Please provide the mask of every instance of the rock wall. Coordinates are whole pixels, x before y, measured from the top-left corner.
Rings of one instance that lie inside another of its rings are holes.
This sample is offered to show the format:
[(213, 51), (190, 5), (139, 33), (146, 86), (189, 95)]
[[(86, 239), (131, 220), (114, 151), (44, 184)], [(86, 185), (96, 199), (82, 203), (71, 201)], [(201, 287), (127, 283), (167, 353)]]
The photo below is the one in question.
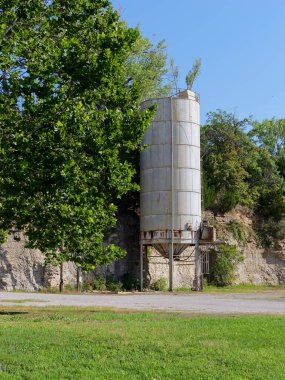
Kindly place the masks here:
[[(44, 256), (40, 251), (25, 248), (25, 239), (22, 233), (17, 242), (11, 234), (6, 243), (0, 247), (0, 289), (8, 291), (15, 290), (37, 291), (42, 288), (58, 288), (60, 279), (60, 268), (49, 265), (45, 266)], [(119, 281), (126, 273), (138, 280), (139, 276), (139, 216), (133, 211), (122, 207), (119, 212), (118, 225), (108, 236), (107, 243), (113, 243), (118, 245), (127, 251), (126, 257), (120, 260), (115, 261), (113, 264), (99, 267), (93, 272), (87, 274), (83, 274), (83, 279), (87, 278), (91, 279), (97, 276), (112, 276)], [(65, 285), (75, 286), (77, 279), (76, 268), (74, 264), (65, 262), (63, 276)]]
[[(285, 241), (277, 241), (274, 248), (266, 249), (260, 247), (253, 230), (254, 217), (245, 209), (239, 206), (233, 211), (225, 215), (217, 215), (214, 220), (211, 215), (207, 215), (214, 223), (217, 229), (218, 238), (224, 239), (227, 243), (237, 245), (244, 255), (244, 262), (240, 264), (237, 270), (236, 283), (271, 284), (285, 284)], [(38, 250), (25, 249), (24, 244), (24, 238), (21, 234), (20, 241), (15, 241), (11, 235), (8, 240), (0, 249), (0, 290), (17, 290), (36, 291), (43, 287), (59, 287), (59, 268), (45, 266), (44, 257)], [(139, 217), (135, 212), (125, 208), (120, 210), (118, 226), (108, 237), (108, 242), (112, 242), (127, 250), (126, 258), (117, 261), (110, 265), (98, 268), (94, 273), (90, 273), (89, 276), (113, 276), (120, 281), (126, 273), (139, 280)], [(174, 288), (192, 287), (194, 276), (194, 266), (193, 247), (189, 247), (183, 254), (183, 261), (174, 261)], [(152, 284), (160, 278), (168, 279), (168, 260), (164, 259), (154, 248), (149, 248), (144, 265), (145, 269), (145, 283)], [(76, 269), (73, 263), (64, 263), (64, 283), (76, 285)], [(237, 222), (244, 226), (246, 233), (242, 243), (235, 238), (229, 227), (230, 222)]]
[[(244, 255), (244, 261), (238, 265), (236, 276), (236, 283), (268, 284), (277, 285), (285, 284), (285, 241), (275, 241), (274, 248), (265, 248), (261, 247), (258, 239), (253, 230), (253, 226), (256, 222), (256, 218), (250, 211), (238, 205), (233, 211), (221, 216), (216, 216), (215, 221), (217, 229), (218, 237), (225, 240), (227, 243), (237, 245), (239, 249)], [(228, 227), (231, 222), (239, 222), (243, 227), (245, 232), (244, 241), (242, 242), (234, 237), (234, 234), (230, 232)]]
[(257, 248), (254, 244), (248, 244), (244, 250), (245, 259), (243, 263), (239, 265), (236, 275), (236, 283), (268, 284), (275, 285), (285, 284), (285, 253), (283, 250), (282, 252), (271, 249), (266, 250)]
[(44, 259), (42, 254), (36, 250), (24, 249), (24, 240), (23, 236), (20, 237), (21, 241), (15, 241), (12, 235), (10, 235), (7, 241), (0, 249), (0, 288), (4, 290), (13, 290), (15, 289), (31, 291), (37, 290), (44, 285)]
[[(9, 236), (7, 242), (0, 247), (0, 289), (8, 291), (14, 290), (37, 291), (42, 288), (59, 287), (59, 268), (45, 265), (44, 256), (40, 251), (25, 248), (25, 238), (21, 233), (19, 241), (14, 240), (13, 234)], [(76, 269), (72, 263), (64, 263), (64, 272), (63, 276), (66, 284), (76, 284)]]

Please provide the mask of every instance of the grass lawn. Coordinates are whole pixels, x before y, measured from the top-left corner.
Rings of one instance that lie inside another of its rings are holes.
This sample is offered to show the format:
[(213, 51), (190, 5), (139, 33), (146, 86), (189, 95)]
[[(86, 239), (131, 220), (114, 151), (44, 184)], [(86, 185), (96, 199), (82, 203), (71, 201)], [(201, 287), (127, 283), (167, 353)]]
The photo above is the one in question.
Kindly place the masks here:
[(240, 285), (235, 285), (220, 287), (215, 286), (211, 285), (206, 285), (203, 290), (206, 293), (217, 293), (215, 292), (222, 293), (251, 293), (267, 291), (283, 291), (285, 290), (285, 286), (283, 285), (264, 285), (242, 284), (238, 284)]
[[(260, 293), (273, 292), (271, 291), (278, 292), (284, 292), (285, 288), (285, 285), (264, 285), (244, 284), (232, 285), (220, 287), (213, 285), (204, 284), (203, 291), (203, 293)], [(179, 288), (174, 290), (174, 293), (193, 293), (193, 291), (189, 288)]]
[(277, 316), (204, 316), (176, 313), (147, 313), (84, 308), (42, 308), (19, 306), (0, 308), (0, 379), (25, 379), (30, 380), (53, 379), (127, 380), (144, 379), (148, 380), (231, 379), (257, 379), (272, 380), (285, 379), (285, 317)]

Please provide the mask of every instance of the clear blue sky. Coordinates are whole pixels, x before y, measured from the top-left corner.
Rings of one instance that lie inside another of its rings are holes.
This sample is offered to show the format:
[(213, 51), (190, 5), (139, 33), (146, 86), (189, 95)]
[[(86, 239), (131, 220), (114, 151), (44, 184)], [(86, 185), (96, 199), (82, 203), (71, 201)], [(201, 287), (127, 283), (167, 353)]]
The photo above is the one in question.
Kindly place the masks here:
[(202, 61), (202, 72), (192, 88), (201, 96), (201, 116), (204, 123), (207, 112), (219, 109), (234, 113), (239, 119), (251, 115), (255, 119), (260, 120), (273, 117), (280, 118), (285, 118), (285, 0), (175, 0), (111, 0), (115, 9), (120, 10), (123, 19), (132, 27), (139, 25), (143, 35), (154, 41), (166, 40), (168, 57), (173, 59), (179, 68), (180, 76), (179, 87), (185, 87), (185, 77), (196, 57), (200, 57)]

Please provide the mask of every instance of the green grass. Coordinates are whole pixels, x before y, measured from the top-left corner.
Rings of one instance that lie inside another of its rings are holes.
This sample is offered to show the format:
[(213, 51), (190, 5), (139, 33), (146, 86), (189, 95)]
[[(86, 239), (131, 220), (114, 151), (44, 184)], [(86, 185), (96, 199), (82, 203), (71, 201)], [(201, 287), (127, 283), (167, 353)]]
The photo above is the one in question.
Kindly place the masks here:
[(172, 380), (211, 379), (228, 380), (235, 379), (239, 380), (252, 379), (276, 380), (285, 378), (285, 365), (283, 359), (285, 355), (285, 317), (277, 316), (201, 316), (181, 313), (146, 313), (85, 308), (42, 308), (19, 306), (0, 308), (0, 379), (16, 379), (39, 380), (43, 379), (118, 380)]
[[(235, 285), (220, 287), (218, 287), (214, 285), (209, 285), (205, 284), (203, 290), (204, 293), (251, 293), (271, 291), (283, 291), (285, 290), (285, 286), (283, 285), (265, 285), (243, 284)], [(177, 293), (192, 293), (193, 295), (193, 291), (189, 288), (179, 288), (174, 290)]]
[(206, 285), (203, 290), (203, 291), (207, 293), (218, 292), (224, 293), (222, 292), (230, 293), (228, 292), (239, 293), (248, 293), (264, 291), (272, 291), (285, 290), (285, 286), (283, 285), (262, 285), (244, 284), (240, 284), (238, 285), (234, 285), (222, 287), (218, 287), (213, 285)]

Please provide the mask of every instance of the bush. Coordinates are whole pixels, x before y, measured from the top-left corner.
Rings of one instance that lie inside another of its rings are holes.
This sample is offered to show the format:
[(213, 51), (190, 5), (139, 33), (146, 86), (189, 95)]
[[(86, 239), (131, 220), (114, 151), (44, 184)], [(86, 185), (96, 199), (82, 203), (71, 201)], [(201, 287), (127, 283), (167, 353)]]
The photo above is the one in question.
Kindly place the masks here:
[(64, 291), (69, 292), (75, 292), (77, 290), (77, 286), (73, 284), (66, 284), (64, 287)]
[(100, 277), (99, 278), (95, 278), (93, 281), (93, 288), (94, 290), (103, 291), (107, 289), (106, 284), (106, 280), (104, 278)]
[(122, 283), (123, 289), (128, 290), (136, 289), (136, 291), (139, 287), (139, 280), (132, 276), (131, 274), (127, 273), (123, 275), (122, 279)]
[(284, 240), (285, 238), (285, 219), (281, 219), (283, 220), (280, 220), (278, 224), (276, 222), (276, 228), (274, 232), (275, 236), (277, 239)]
[(59, 293), (59, 287), (55, 286), (51, 287), (47, 287), (46, 290), (47, 293), (51, 293), (55, 294)]
[(153, 286), (152, 286), (155, 291), (166, 291), (168, 288), (167, 280), (165, 278), (161, 277), (158, 280), (153, 283)]
[(231, 220), (227, 225), (228, 230), (232, 233), (235, 240), (240, 243), (244, 245), (246, 242), (248, 233), (247, 230), (246, 226), (241, 223), (240, 222), (235, 220)]
[(7, 231), (0, 229), (0, 244), (3, 244), (7, 239), (8, 235)]
[(219, 246), (216, 258), (214, 264), (211, 269), (211, 273), (212, 283), (217, 286), (227, 286), (232, 284), (235, 278), (235, 271), (238, 263), (242, 262), (244, 258), (241, 252), (234, 246), (224, 245)]
[(277, 221), (273, 218), (268, 218), (267, 220), (263, 220), (257, 228), (257, 232), (260, 242), (263, 247), (271, 248), (274, 247), (274, 240), (281, 240), (285, 239), (285, 219), (283, 219), (279, 221)]
[(86, 291), (88, 292), (93, 290), (93, 284), (91, 280), (89, 279), (87, 279), (83, 281), (82, 286), (82, 291)]
[(110, 280), (112, 281), (107, 281), (106, 285), (107, 289), (108, 290), (112, 292), (118, 293), (119, 292), (122, 290), (122, 283), (118, 281)]

